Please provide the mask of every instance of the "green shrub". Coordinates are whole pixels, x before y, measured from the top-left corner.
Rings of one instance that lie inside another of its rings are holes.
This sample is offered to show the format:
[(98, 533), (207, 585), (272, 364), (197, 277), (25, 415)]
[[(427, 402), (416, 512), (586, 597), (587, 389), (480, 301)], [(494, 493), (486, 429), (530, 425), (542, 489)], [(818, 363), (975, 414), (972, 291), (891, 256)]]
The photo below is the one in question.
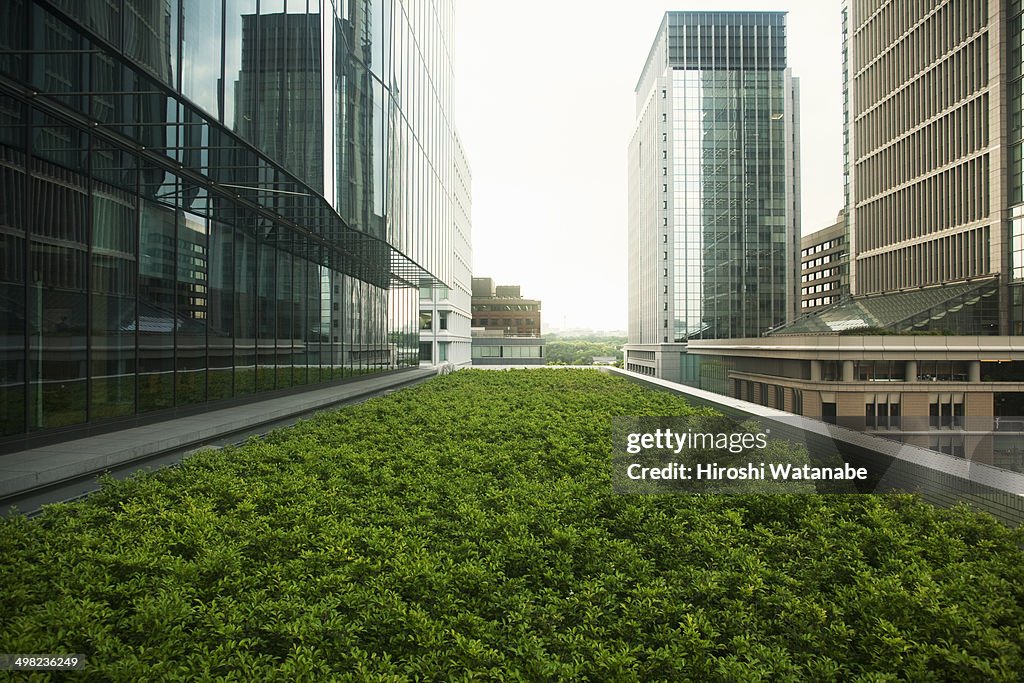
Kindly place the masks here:
[(610, 486), (611, 416), (676, 415), (692, 411), (681, 399), (584, 369), (460, 372), (317, 418), (238, 448), (198, 454), (175, 468), (106, 485), (84, 502), (50, 507), (39, 519), (11, 518), (0, 525), (0, 653), (85, 653), (89, 662), (83, 678), (94, 680), (590, 680), (851, 681), (908, 680), (1017, 680), (1024, 669), (1024, 556), (1021, 533), (966, 509), (940, 510), (908, 496), (618, 496)]

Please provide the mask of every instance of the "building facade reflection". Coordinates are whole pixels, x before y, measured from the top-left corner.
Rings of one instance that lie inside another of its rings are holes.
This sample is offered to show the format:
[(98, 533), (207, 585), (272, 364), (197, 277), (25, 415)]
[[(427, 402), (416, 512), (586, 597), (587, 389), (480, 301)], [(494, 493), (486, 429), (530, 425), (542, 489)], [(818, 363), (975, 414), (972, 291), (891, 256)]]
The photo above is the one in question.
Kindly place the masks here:
[(66, 430), (68, 435), (179, 408), (402, 368), (418, 364), (418, 288), (423, 281), (443, 283), (450, 272), (451, 170), (421, 173), (422, 168), (450, 169), (452, 141), (449, 56), (453, 2), (439, 2), (427, 8), (397, 0), (118, 0), (102, 3), (10, 1), (0, 8), (0, 385), (0, 450), (21, 447), (27, 439)]

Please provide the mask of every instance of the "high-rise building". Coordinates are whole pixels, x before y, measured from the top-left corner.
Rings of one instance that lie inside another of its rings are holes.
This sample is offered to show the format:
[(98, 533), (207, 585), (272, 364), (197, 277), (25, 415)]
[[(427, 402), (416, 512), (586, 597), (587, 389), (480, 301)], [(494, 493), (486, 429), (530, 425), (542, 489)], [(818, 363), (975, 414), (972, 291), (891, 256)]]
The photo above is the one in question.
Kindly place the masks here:
[(673, 346), (692, 339), (758, 336), (796, 316), (799, 241), (798, 85), (786, 63), (786, 14), (781, 12), (670, 12), (665, 15), (636, 87), (636, 127), (629, 149), (629, 346), (642, 353), (679, 355)]
[(941, 329), (967, 334), (1021, 334), (1022, 327), (1020, 283), (1024, 269), (1018, 270), (1024, 250), (1024, 201), (1022, 197), (1021, 3), (990, 0), (952, 0), (903, 3), (857, 0), (843, 5), (846, 118), (850, 287), (856, 297), (932, 288), (935, 299), (950, 291), (949, 309), (962, 310), (959, 290), (989, 284), (957, 317), (943, 320), (940, 304), (933, 312)]
[[(1024, 472), (1024, 355), (1024, 124), (1022, 3), (987, 0), (945, 0), (933, 2), (848, 1), (843, 8), (844, 141), (848, 262), (852, 297), (833, 302), (778, 329), (768, 338), (696, 340), (688, 344), (679, 377), (682, 382), (756, 403), (849, 426), (958, 456)], [(818, 235), (806, 254), (807, 275), (832, 268), (830, 238)]]
[(418, 364), (419, 287), (468, 289), (469, 264), (456, 266), (456, 235), (469, 235), (457, 205), (456, 141), (451, 117), (453, 0), (425, 3), (402, 0), (109, 0), (102, 2), (7, 0), (0, 4), (0, 450), (26, 446), (35, 438), (67, 437), (213, 404)]

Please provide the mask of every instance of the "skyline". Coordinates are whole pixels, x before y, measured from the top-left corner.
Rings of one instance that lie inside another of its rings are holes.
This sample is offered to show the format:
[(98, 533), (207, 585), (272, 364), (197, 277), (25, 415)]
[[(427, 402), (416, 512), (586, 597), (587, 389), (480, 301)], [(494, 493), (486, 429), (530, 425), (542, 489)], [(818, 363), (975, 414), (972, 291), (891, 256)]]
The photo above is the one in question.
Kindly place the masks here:
[[(501, 284), (519, 284), (525, 296), (542, 300), (544, 327), (625, 330), (627, 316), (626, 257), (627, 147), (634, 128), (634, 88), (665, 11), (710, 9), (698, 2), (637, 1), (627, 13), (608, 11), (612, 4), (564, 0), (547, 7), (533, 0), (518, 4), (516, 13), (501, 13), (479, 0), (457, 0), (455, 79), (456, 124), (466, 149), (473, 176), (473, 276), (491, 277)], [(842, 152), (841, 3), (804, 1), (777, 2), (734, 2), (713, 11), (787, 10), (787, 60), (801, 87), (801, 219), (803, 235), (831, 225), (843, 204)], [(530, 34), (529, 52), (518, 48)]]

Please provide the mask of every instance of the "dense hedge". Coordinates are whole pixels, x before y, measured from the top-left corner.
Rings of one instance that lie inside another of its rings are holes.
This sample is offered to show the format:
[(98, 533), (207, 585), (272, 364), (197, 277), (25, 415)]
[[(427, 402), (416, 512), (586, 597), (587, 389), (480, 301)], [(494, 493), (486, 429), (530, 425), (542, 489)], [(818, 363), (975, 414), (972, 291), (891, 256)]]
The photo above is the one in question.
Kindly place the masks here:
[(107, 486), (87, 502), (53, 507), (33, 522), (17, 518), (0, 523), (0, 653), (86, 653), (92, 680), (224, 679), (229, 680), (436, 680), (473, 678), (499, 680), (1017, 680), (1024, 667), (1024, 556), (1021, 533), (963, 509), (939, 510), (906, 496), (616, 496), (609, 484), (610, 416), (632, 414), (669, 415), (688, 411), (683, 401), (592, 370), (534, 370), (506, 372), (464, 371), (310, 421), (236, 449), (198, 454), (179, 467)]

